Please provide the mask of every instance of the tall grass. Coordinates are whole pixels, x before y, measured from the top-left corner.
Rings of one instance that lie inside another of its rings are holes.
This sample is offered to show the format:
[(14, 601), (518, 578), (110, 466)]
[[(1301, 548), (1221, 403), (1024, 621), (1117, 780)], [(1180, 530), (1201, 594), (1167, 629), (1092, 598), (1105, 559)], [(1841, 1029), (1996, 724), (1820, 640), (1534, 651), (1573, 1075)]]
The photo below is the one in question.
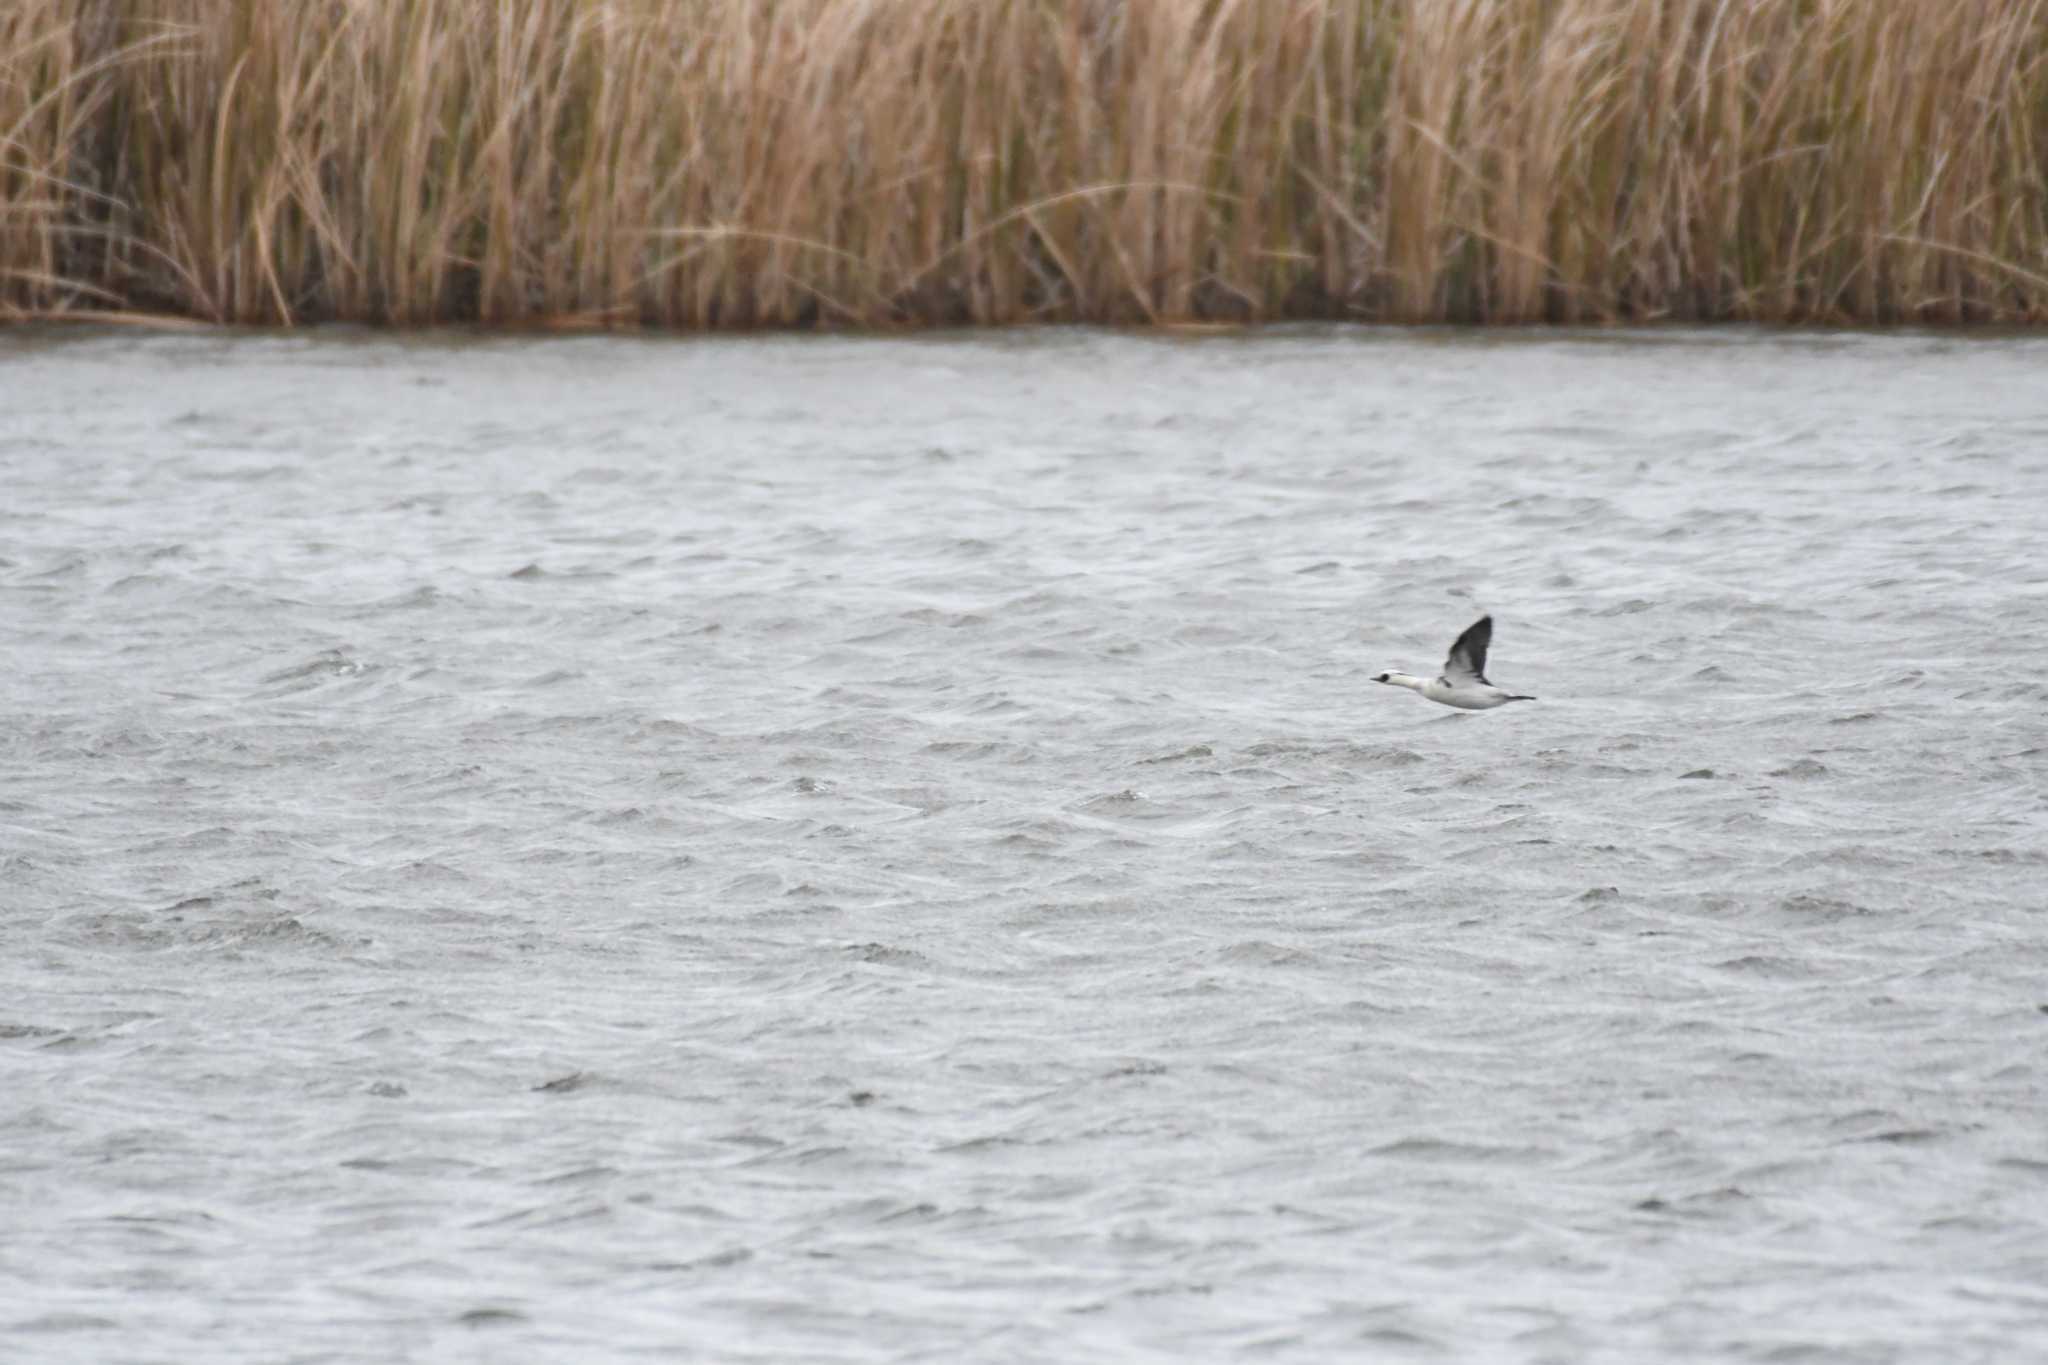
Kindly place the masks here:
[(71, 177), (90, 174), (94, 103), (105, 94), (104, 62), (94, 63), (96, 43), (60, 0), (23, 0), (0, 12), (0, 318), (37, 308), (62, 308), (88, 299), (105, 307), (119, 302), (86, 281), (95, 271), (76, 258), (94, 219), (92, 185)]
[(712, 326), (1338, 317), (1496, 321), (1681, 318), (1859, 321), (2038, 320), (2048, 312), (2048, 0), (474, 0), (13, 0), (0, 11), (0, 316), (123, 306), (266, 324), (323, 318)]

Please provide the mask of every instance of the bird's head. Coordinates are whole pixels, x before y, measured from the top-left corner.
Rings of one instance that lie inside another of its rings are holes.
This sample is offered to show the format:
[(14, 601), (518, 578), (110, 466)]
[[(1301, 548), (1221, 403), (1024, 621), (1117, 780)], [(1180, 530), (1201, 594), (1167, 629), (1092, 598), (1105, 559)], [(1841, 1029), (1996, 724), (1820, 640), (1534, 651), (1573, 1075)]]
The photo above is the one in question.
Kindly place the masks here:
[(1382, 672), (1374, 676), (1372, 680), (1378, 683), (1390, 683), (1393, 675), (1389, 672)]

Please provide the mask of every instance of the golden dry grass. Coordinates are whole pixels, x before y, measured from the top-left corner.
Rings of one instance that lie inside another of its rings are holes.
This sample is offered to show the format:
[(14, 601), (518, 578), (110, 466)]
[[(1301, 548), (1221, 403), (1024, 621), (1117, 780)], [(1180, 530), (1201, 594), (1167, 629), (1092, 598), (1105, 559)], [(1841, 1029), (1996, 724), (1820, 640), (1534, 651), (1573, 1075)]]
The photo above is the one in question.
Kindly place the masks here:
[(1675, 317), (1857, 322), (2035, 320), (2048, 314), (2048, 0), (866, 0), (15, 0), (0, 13), (0, 317), (106, 307), (265, 323), (320, 319), (706, 327), (1076, 320), (1174, 322), (1315, 316), (1504, 322)]

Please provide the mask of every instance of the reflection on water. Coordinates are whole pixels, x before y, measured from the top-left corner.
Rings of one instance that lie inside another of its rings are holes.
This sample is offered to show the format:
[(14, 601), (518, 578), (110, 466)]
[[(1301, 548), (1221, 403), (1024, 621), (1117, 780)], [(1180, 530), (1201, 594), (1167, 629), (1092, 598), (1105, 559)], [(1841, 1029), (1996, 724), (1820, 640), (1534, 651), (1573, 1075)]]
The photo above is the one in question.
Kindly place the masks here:
[[(0, 1252), (19, 1286), (0, 1354), (57, 1359), (206, 1353), (441, 1359), (487, 1340), (516, 1356), (700, 1352), (726, 1359), (1496, 1355), (1500, 1358), (1860, 1359), (2012, 1347), (2041, 1333), (2041, 936), (2048, 654), (2042, 341), (1735, 332), (1555, 335), (1297, 330), (1196, 340), (1075, 332), (879, 340), (503, 340), (1, 333), (1, 862), (11, 951), (0, 957), (0, 1047), (11, 1075)], [(1369, 684), (1374, 671), (1425, 668), (1484, 610), (1497, 616), (1492, 673), (1542, 702), (1469, 716)]]

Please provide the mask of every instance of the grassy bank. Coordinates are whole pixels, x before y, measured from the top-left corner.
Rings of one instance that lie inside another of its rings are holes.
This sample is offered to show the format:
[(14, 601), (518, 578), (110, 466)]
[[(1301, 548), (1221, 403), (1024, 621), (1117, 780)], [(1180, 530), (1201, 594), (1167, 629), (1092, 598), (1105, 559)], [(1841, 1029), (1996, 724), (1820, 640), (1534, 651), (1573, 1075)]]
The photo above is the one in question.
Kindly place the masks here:
[(223, 321), (584, 321), (686, 326), (1341, 317), (1497, 321), (1674, 318), (1852, 321), (2041, 320), (2048, 307), (2048, 0), (630, 0), (13, 0), (0, 11), (0, 317), (98, 308), (165, 311)]

